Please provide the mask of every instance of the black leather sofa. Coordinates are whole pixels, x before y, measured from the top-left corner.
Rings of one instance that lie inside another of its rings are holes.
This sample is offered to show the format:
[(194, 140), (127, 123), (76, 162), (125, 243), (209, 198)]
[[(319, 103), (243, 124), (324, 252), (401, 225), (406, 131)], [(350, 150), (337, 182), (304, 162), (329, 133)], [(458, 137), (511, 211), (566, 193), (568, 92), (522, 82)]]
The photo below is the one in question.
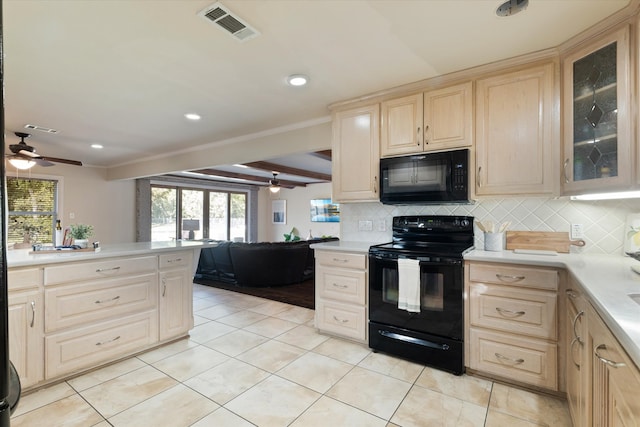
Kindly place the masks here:
[(314, 274), (314, 251), (308, 245), (315, 243), (337, 240), (339, 238), (322, 238), (316, 239), (292, 242), (264, 242), (252, 243), (219, 241), (217, 247), (203, 248), (201, 252), (198, 267), (196, 271), (196, 278), (236, 284), (240, 286), (259, 287), (266, 287), (288, 285), (298, 283), (313, 278)]

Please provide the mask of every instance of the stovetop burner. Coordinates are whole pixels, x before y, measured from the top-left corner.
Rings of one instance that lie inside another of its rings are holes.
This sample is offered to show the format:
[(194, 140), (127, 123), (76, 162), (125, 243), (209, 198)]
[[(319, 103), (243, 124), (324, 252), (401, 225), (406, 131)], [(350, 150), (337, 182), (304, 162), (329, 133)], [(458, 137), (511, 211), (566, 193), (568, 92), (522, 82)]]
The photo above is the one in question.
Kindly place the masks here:
[(408, 254), (419, 256), (443, 256), (460, 258), (468, 251), (473, 248), (474, 240), (473, 224), (474, 218), (466, 216), (399, 216), (393, 218), (393, 242), (372, 246), (369, 253), (394, 253), (399, 255)]

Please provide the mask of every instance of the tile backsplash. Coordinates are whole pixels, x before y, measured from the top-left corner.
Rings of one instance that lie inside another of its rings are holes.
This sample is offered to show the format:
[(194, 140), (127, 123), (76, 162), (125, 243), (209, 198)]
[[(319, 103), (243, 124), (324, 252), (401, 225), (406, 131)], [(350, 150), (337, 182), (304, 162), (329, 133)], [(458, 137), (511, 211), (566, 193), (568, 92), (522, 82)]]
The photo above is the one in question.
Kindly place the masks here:
[[(485, 199), (469, 205), (444, 205), (424, 206), (414, 205), (404, 206), (384, 205), (380, 203), (344, 203), (340, 204), (341, 214), (341, 240), (349, 241), (386, 242), (391, 240), (391, 225), (393, 216), (410, 215), (459, 215), (472, 216), (481, 221), (490, 220), (499, 223), (511, 221), (510, 230), (541, 231), (570, 231), (570, 224), (575, 223), (583, 224), (586, 246), (582, 248), (572, 246), (571, 251), (578, 253), (623, 253), (626, 221), (628, 214), (640, 213), (640, 199), (630, 199), (599, 201), (572, 201), (567, 198), (550, 199), (544, 198), (508, 198), (506, 199)], [(483, 248), (483, 234), (476, 226), (475, 231), (476, 248)], [(361, 226), (371, 226), (372, 231), (360, 231)]]

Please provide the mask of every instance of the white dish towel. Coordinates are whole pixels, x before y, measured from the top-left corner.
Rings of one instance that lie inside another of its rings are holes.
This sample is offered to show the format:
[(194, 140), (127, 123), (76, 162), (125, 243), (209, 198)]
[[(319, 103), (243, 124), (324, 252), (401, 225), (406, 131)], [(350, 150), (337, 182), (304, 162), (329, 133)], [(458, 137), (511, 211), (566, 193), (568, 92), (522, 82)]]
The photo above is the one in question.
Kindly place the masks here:
[(411, 312), (420, 312), (420, 271), (419, 260), (412, 259), (398, 258), (398, 308), (404, 310)]

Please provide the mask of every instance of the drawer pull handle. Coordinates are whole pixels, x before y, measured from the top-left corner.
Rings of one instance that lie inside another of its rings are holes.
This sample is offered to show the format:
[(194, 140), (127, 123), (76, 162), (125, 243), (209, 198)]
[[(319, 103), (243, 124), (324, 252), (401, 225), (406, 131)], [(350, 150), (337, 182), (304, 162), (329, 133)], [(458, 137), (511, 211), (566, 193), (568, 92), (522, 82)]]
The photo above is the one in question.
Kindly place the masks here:
[(515, 365), (523, 363), (526, 360), (519, 358), (521, 359), (514, 359), (504, 356), (499, 353), (495, 353), (495, 356), (499, 359), (513, 363)]
[(573, 363), (577, 368), (579, 371), (581, 368), (581, 367), (579, 363), (575, 362), (574, 355), (574, 346), (576, 343), (580, 343), (582, 346), (582, 342), (581, 342), (579, 337), (574, 337), (572, 341), (571, 342), (570, 347), (571, 359)]
[(347, 319), (340, 319), (334, 315), (333, 318), (336, 321), (340, 323), (346, 323), (350, 321)]
[(580, 311), (575, 317), (573, 321), (573, 329), (574, 339), (575, 339), (582, 344), (583, 344), (581, 338), (577, 332), (576, 329), (578, 319), (583, 315), (584, 315), (584, 311)]
[(96, 269), (96, 271), (97, 273), (109, 271), (115, 271), (120, 269), (122, 267), (118, 266), (115, 266), (117, 267), (109, 268), (102, 268)]
[(333, 286), (341, 289), (345, 289), (349, 286), (345, 285), (341, 285), (336, 283), (332, 283)]
[(178, 262), (181, 262), (182, 260), (182, 258), (175, 258), (177, 259), (167, 260), (168, 263)]
[(334, 263), (335, 262), (344, 263), (350, 262), (348, 261), (350, 260), (346, 259), (333, 258)]
[(95, 304), (101, 304), (118, 300), (120, 297), (121, 296), (116, 296), (116, 297), (109, 299), (101, 300), (97, 300), (96, 299)]
[(563, 169), (564, 181), (567, 185), (570, 181), (567, 172), (567, 168), (569, 164), (570, 160), (568, 159), (567, 158), (564, 162)]
[(166, 288), (167, 290), (166, 282), (163, 286), (162, 298), (163, 297), (165, 297), (166, 293)]
[(495, 310), (500, 314), (512, 317), (518, 317), (526, 314), (526, 312), (524, 311), (514, 311), (506, 309), (503, 309), (499, 307), (496, 307)]
[(612, 367), (614, 368), (618, 368), (626, 366), (626, 364), (621, 362), (617, 362), (607, 359), (603, 357), (598, 354), (598, 350), (602, 349), (606, 350), (606, 348), (607, 348), (605, 344), (601, 344), (595, 347), (594, 348), (594, 354), (599, 360), (607, 365)]
[(35, 323), (36, 308), (35, 307), (35, 301), (31, 301), (32, 318), (30, 323), (30, 327), (33, 328)]
[(114, 338), (113, 339), (102, 342), (99, 342), (94, 345), (98, 346), (101, 346), (118, 340), (119, 338), (120, 340), (120, 336), (118, 336)]
[(518, 281), (523, 280), (527, 277), (525, 276), (518, 276), (508, 275), (497, 273), (496, 272), (496, 277), (501, 280), (507, 279), (508, 280)]

